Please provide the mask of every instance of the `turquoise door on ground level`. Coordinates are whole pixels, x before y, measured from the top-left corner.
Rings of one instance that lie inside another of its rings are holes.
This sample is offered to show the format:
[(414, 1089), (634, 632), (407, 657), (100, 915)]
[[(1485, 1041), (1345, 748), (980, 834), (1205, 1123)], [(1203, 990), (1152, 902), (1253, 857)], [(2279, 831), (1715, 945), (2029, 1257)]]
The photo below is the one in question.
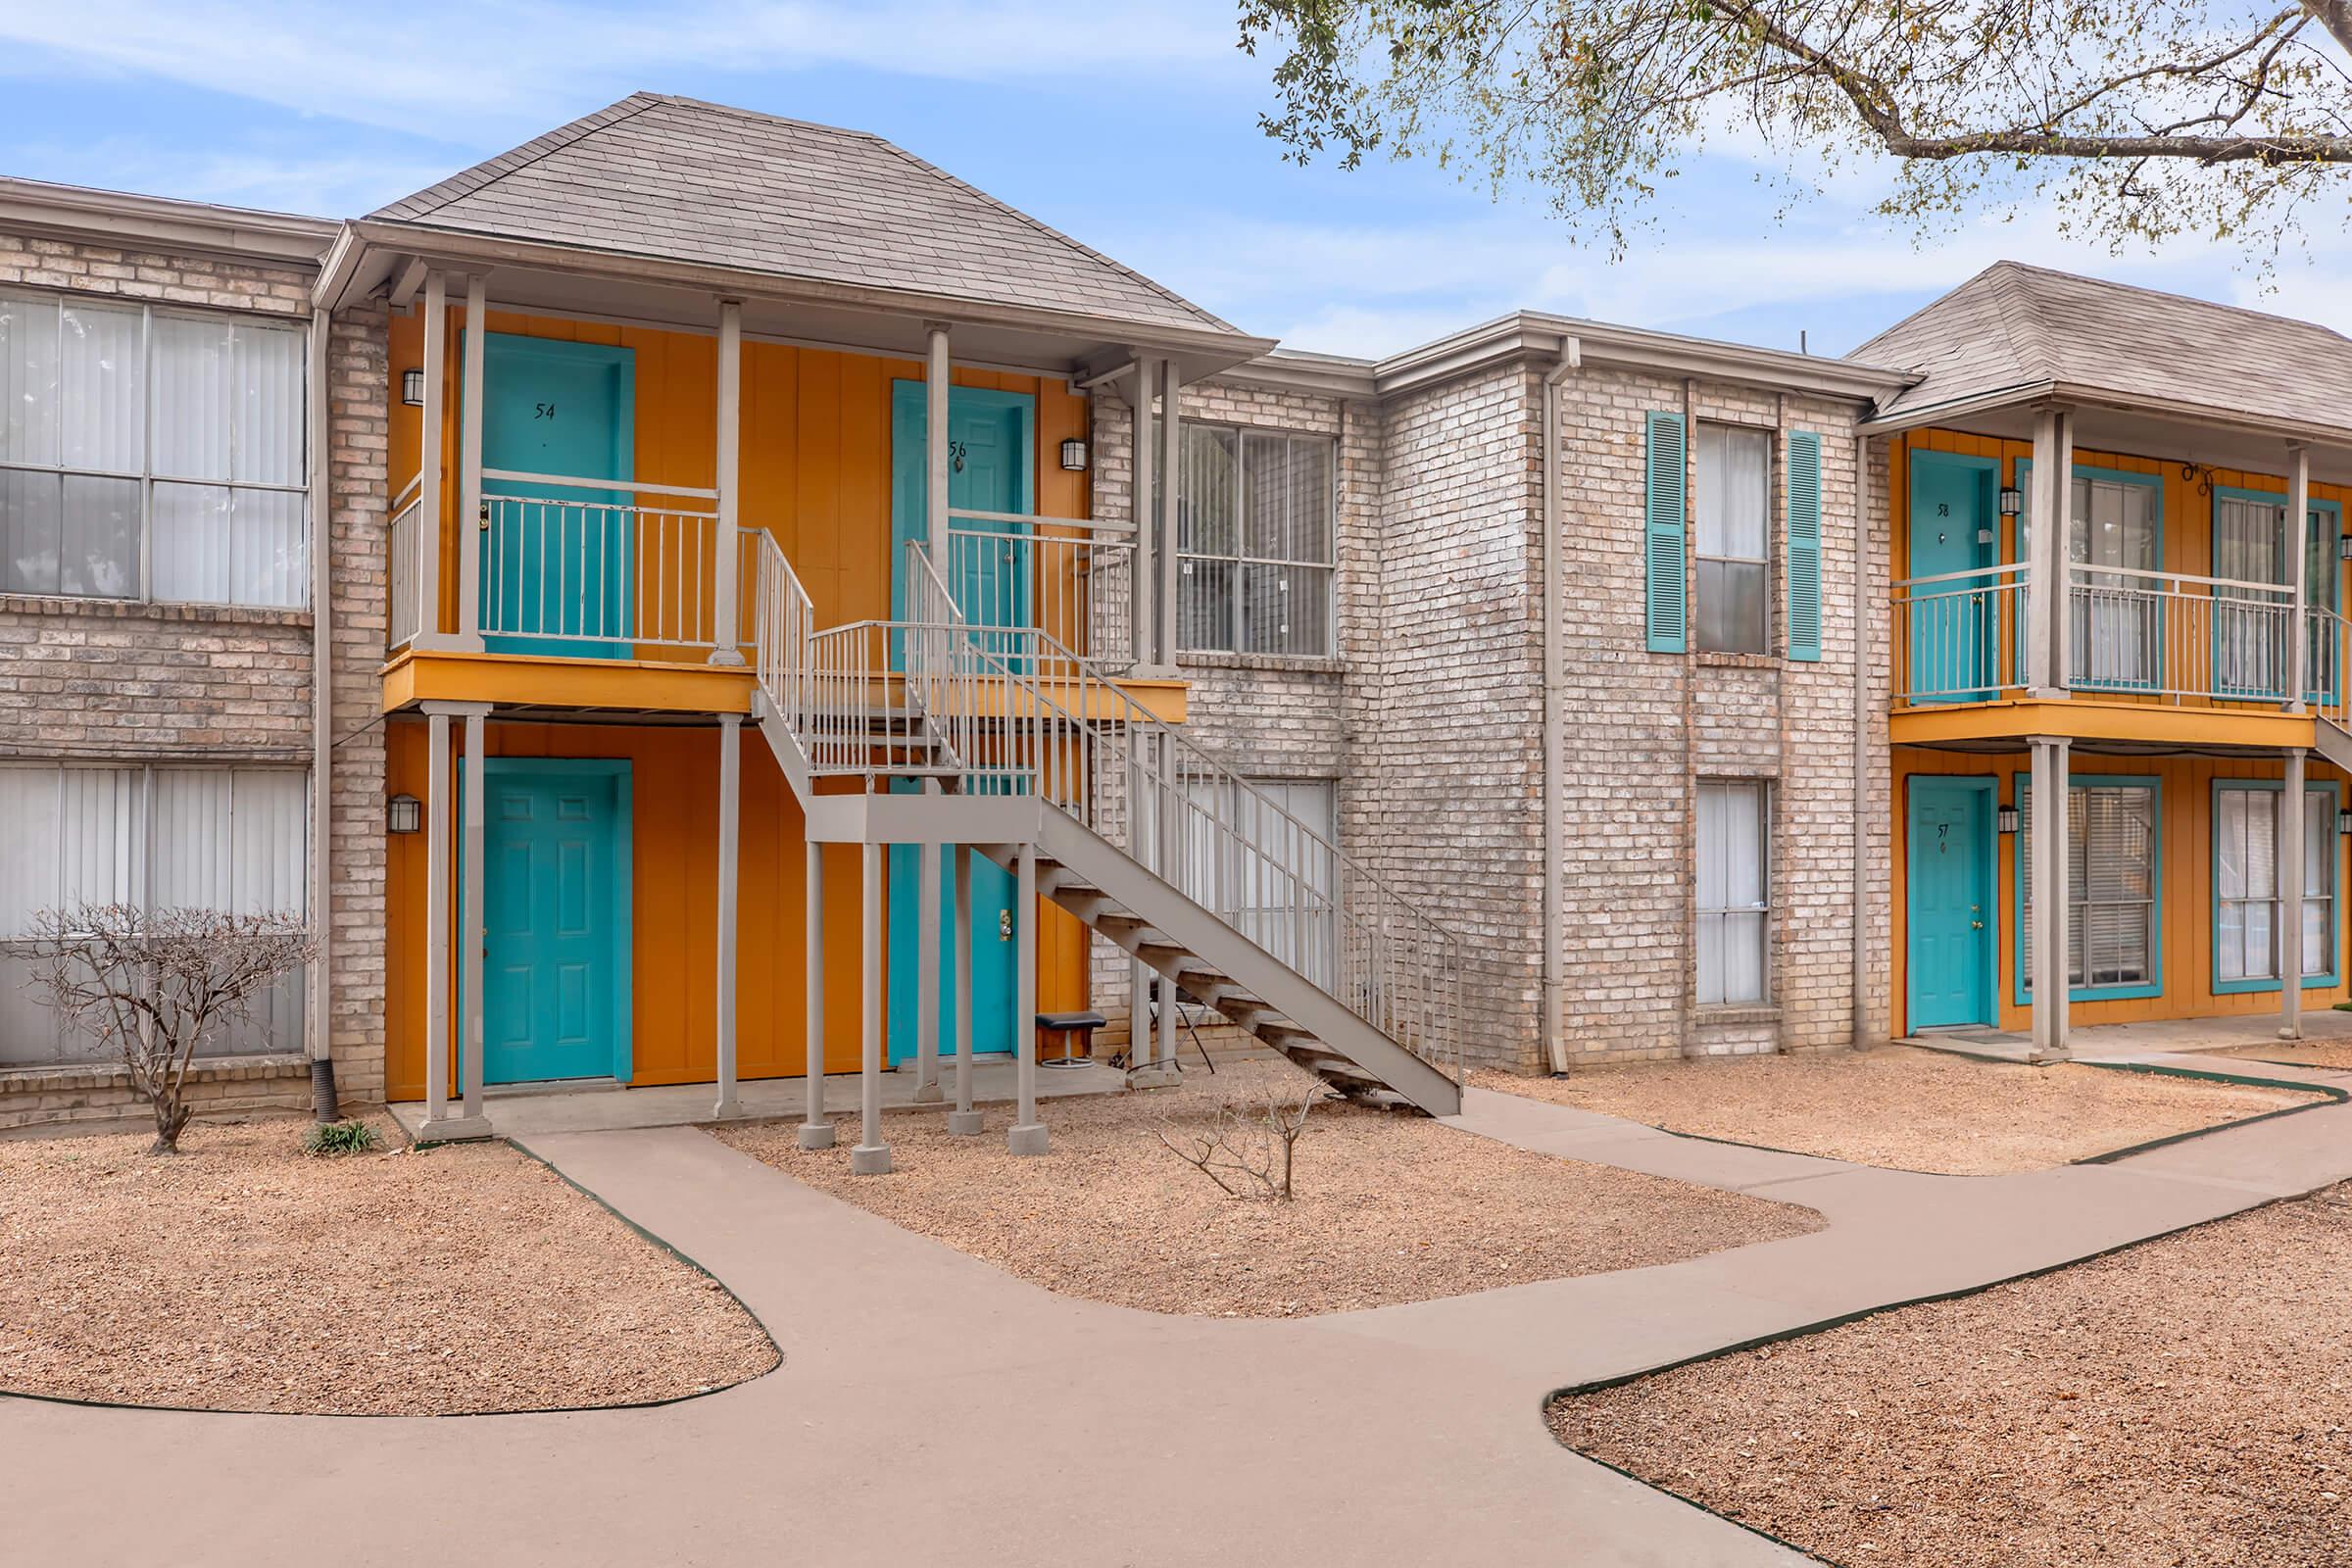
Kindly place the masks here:
[[(1992, 695), (2000, 627), (1991, 573), (1916, 586), (1913, 590), (1908, 652), (1911, 689), (1925, 701), (1983, 701)], [(1994, 466), (1987, 461), (1924, 451), (1911, 455), (1909, 574), (1914, 579), (1970, 571), (1995, 564), (1995, 546), (1980, 537), (1995, 531)]]
[(630, 970), (629, 775), (626, 761), (486, 759), (484, 841), (484, 1078), (493, 1083), (630, 1075)]
[[(960, 387), (950, 389), (951, 506), (972, 511), (1019, 514), (1030, 511), (1033, 492), (1034, 403), (1030, 395)], [(974, 1054), (1011, 1052), (1016, 1036), (1011, 1013), (1015, 963), (1012, 877), (992, 861), (973, 855), (972, 1011)], [(890, 849), (888, 1050), (893, 1063), (917, 1054), (920, 946), (919, 849), (897, 845)], [(892, 601), (895, 617), (908, 612), (906, 542), (925, 537), (927, 407), (923, 382), (893, 383)], [(971, 624), (1026, 626), (1029, 614), (1029, 551), (1018, 545), (969, 539), (941, 572)], [(942, 852), (943, 894), (938, 940), (940, 1007), (938, 1051), (944, 1058), (954, 1054), (957, 985), (953, 956), (953, 917), (956, 893), (952, 852)], [(1021, 525), (958, 519), (956, 528), (1020, 537)]]
[[(528, 652), (563, 657), (628, 658), (636, 619), (636, 528), (626, 490), (598, 490), (485, 479), (484, 492), (494, 526), (480, 531), (480, 604), (485, 645), (491, 652)], [(492, 469), (591, 479), (633, 478), (633, 350), (624, 347), (491, 333), (485, 336), (483, 466)]]
[(1995, 1022), (1992, 982), (1995, 928), (1992, 894), (1994, 795), (1990, 779), (1938, 779), (1915, 775), (1910, 779), (1907, 823), (1907, 1019), (1910, 1030)]

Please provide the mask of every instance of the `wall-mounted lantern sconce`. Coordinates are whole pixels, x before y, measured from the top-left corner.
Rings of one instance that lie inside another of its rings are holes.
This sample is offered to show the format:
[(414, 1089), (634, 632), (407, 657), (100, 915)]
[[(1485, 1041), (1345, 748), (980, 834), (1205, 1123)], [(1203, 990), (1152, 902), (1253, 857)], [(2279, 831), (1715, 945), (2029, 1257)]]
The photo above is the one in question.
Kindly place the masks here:
[(1998, 510), (2003, 517), (2014, 518), (2022, 514), (2024, 504), (2023, 490), (2015, 486), (2005, 486), (2000, 489), (1998, 499)]
[(2337, 814), (2337, 831), (2339, 835), (2352, 836), (2352, 808), (2340, 809)]
[(2339, 560), (2352, 561), (2352, 535), (2343, 535), (2338, 538), (2338, 550)]
[(387, 822), (389, 832), (396, 835), (415, 834), (421, 829), (421, 806), (417, 798), (404, 794), (392, 797), (388, 802)]
[(404, 371), (402, 377), (402, 401), (406, 406), (421, 407), (424, 400), (424, 373), (421, 368), (411, 368)]
[(2021, 815), (2019, 808), (2013, 805), (2002, 805), (1997, 808), (1996, 815), (1997, 829), (2000, 834), (2009, 835), (2017, 833), (2021, 825)]
[(1073, 438), (1060, 442), (1059, 459), (1061, 467), (1068, 471), (1083, 471), (1087, 468), (1088, 457), (1087, 443), (1082, 439)]

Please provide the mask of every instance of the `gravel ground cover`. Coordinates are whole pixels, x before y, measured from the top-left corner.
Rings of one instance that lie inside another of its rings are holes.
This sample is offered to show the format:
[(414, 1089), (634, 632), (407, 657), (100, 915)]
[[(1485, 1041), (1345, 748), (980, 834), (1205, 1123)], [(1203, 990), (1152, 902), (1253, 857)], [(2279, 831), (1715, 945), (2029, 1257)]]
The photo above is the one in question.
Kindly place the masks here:
[(139, 1404), (324, 1413), (433, 1414), (622, 1403), (677, 1396), (758, 1376), (778, 1359), (764, 1332), (725, 1292), (514, 1149), (497, 1143), (313, 1160), (297, 1152), (303, 1122), (275, 1118), (242, 1125), (190, 1127), (178, 1156), (146, 1157), (147, 1134), (0, 1143), (0, 1391)]
[(1993, 1174), (2042, 1168), (2319, 1099), (2300, 1093), (2074, 1064), (2043, 1067), (1978, 1059), (1938, 1051), (1891, 1045), (1873, 1049), (1686, 1060), (1590, 1069), (1562, 1078), (1528, 1078), (1487, 1071), (1473, 1076), (1480, 1087), (1541, 1099), (1686, 1133), (1907, 1170), (1959, 1175)]
[(1226, 1063), (1215, 1077), (1196, 1070), (1180, 1088), (1051, 1101), (1042, 1111), (1053, 1141), (1048, 1156), (1016, 1159), (1003, 1147), (1008, 1107), (991, 1107), (979, 1138), (949, 1138), (939, 1117), (900, 1112), (884, 1121), (897, 1169), (886, 1177), (852, 1177), (847, 1166), (856, 1123), (843, 1119), (835, 1151), (799, 1152), (791, 1122), (720, 1128), (721, 1140), (819, 1189), (1056, 1292), (1147, 1310), (1215, 1316), (1287, 1317), (1426, 1299), (1525, 1282), (1656, 1264), (1820, 1228), (1814, 1211), (1683, 1183), (1533, 1153), (1419, 1118), (1324, 1100), (1315, 1106), (1298, 1152), (1297, 1198), (1285, 1204), (1231, 1199), (1160, 1145), (1153, 1132), (1165, 1117), (1182, 1127), (1205, 1125), (1225, 1098), (1244, 1102), (1307, 1082), (1298, 1070), (1281, 1061)]
[(2267, 1045), (2238, 1048), (2225, 1054), (2230, 1057), (2327, 1070), (2352, 1070), (2352, 1041), (2323, 1040), (2294, 1043), (2282, 1042)]
[(1547, 1418), (1562, 1443), (1847, 1568), (2007, 1568), (2027, 1564), (2197, 1565), (2201, 1568), (2340, 1568), (2352, 1561), (2352, 1323), (2341, 1307), (2352, 1271), (2352, 1187), (2278, 1204), (1964, 1299), (1898, 1309), (1783, 1345), (1729, 1355), (1550, 1405)]

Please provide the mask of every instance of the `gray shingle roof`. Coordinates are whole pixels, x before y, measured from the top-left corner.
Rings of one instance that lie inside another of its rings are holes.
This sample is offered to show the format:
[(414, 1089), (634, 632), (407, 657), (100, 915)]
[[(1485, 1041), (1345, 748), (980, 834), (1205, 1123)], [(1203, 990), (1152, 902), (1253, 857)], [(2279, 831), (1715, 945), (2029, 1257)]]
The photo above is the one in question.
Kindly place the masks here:
[(638, 93), (370, 214), (374, 220), (826, 281), (1055, 311), (1190, 330), (1236, 331), (1229, 322), (872, 134), (808, 123), (683, 98)]
[(1849, 358), (1924, 371), (1923, 381), (1880, 408), (1880, 417), (1897, 416), (2014, 389), (2060, 385), (2125, 403), (2151, 401), (2204, 408), (2302, 427), (2352, 427), (2352, 340), (2311, 322), (2002, 261), (1854, 350)]

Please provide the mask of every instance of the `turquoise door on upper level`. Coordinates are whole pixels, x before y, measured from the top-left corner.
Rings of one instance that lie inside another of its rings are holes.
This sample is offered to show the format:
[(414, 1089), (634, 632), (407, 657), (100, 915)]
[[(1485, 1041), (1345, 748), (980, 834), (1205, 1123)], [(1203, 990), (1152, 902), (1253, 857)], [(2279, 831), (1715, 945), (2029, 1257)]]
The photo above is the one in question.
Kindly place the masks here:
[(1995, 1022), (1993, 973), (1996, 930), (1992, 899), (1994, 792), (1991, 779), (1911, 776), (1906, 825), (1907, 1024), (1910, 1030)]
[[(480, 531), (480, 603), (485, 645), (491, 652), (525, 652), (562, 657), (628, 658), (635, 625), (636, 529), (627, 492), (485, 479), (484, 490), (492, 525)], [(627, 480), (633, 476), (633, 349), (490, 332), (485, 336), (483, 467), (575, 478)]]
[(483, 1076), (488, 1084), (595, 1077), (630, 1078), (631, 915), (629, 765), (626, 761), (485, 758)]
[[(1023, 514), (1032, 510), (1034, 405), (1030, 395), (958, 387), (950, 391), (950, 505), (973, 512)], [(1015, 962), (1012, 877), (978, 854), (973, 855), (972, 1010), (974, 1054), (1011, 1052), (1016, 1036), (1012, 1005)], [(894, 616), (907, 614), (907, 542), (926, 537), (927, 412), (924, 383), (900, 381), (893, 386), (892, 580)], [(918, 849), (896, 845), (890, 850), (888, 1051), (893, 1063), (916, 1056), (921, 941)], [(1018, 545), (967, 537), (941, 574), (974, 625), (1026, 626), (1029, 613), (1029, 551)], [(943, 1059), (954, 1055), (957, 985), (952, 940), (956, 888), (952, 851), (943, 853), (938, 976), (940, 1004), (938, 1050)], [(958, 519), (956, 528), (1018, 539), (1019, 524)]]
[(1916, 584), (1910, 595), (1908, 653), (1909, 688), (1917, 701), (1983, 701), (1991, 697), (1999, 649), (2000, 625), (1995, 575), (1979, 569), (1995, 564), (1995, 547), (1985, 536), (1995, 535), (1995, 466), (1990, 460), (1918, 450), (1910, 458), (1909, 577), (1944, 579)]

